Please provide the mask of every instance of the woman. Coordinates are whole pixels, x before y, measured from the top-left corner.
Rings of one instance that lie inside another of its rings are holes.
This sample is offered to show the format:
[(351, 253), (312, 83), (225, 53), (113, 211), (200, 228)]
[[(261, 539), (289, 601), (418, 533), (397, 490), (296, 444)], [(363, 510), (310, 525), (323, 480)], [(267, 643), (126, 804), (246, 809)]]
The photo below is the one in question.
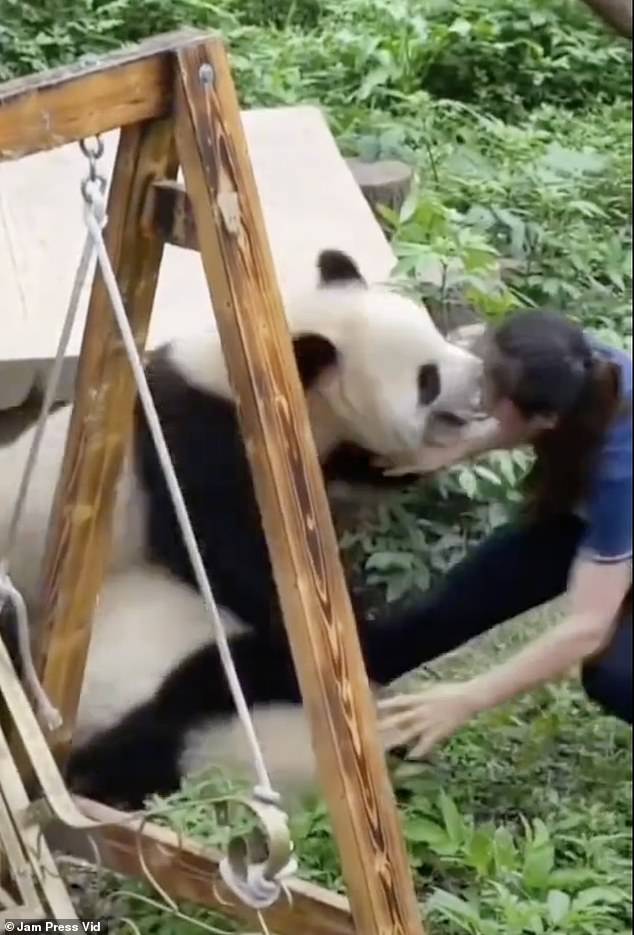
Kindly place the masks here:
[(580, 663), (586, 692), (607, 711), (632, 724), (632, 619), (631, 615), (632, 555), (632, 359), (624, 353), (591, 342), (579, 327), (555, 313), (532, 311), (511, 316), (493, 335), (484, 367), (487, 408), (492, 417), (485, 434), (446, 449), (432, 449), (416, 467), (420, 472), (434, 470), (493, 449), (532, 444), (537, 455), (525, 515), (517, 523), (497, 531), (446, 576), (440, 585), (416, 605), (369, 626), (363, 633), (369, 677), (384, 684), (421, 664), (456, 648), (493, 627), (567, 592), (567, 614), (563, 621), (506, 662), (468, 681), (437, 686), (421, 694), (396, 698), (381, 704), (383, 731), (399, 745), (417, 743), (410, 756), (422, 756), (476, 715), (563, 676)]

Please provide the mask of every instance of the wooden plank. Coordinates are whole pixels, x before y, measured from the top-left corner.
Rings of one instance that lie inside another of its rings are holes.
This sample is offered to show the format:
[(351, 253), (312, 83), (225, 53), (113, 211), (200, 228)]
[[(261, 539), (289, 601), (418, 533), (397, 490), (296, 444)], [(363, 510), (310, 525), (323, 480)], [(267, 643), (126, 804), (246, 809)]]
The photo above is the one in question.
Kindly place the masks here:
[[(147, 880), (141, 857), (160, 886), (179, 902), (191, 902), (220, 912), (247, 925), (250, 930), (260, 929), (253, 912), (237, 901), (224, 885), (218, 870), (222, 855), (216, 850), (201, 846), (166, 828), (131, 820), (129, 816), (88, 800), (76, 799), (82, 812), (102, 825), (89, 833), (97, 847), (102, 865), (115, 872), (141, 880)], [(291, 904), (283, 897), (265, 916), (271, 929), (281, 935), (355, 935), (349, 904), (344, 897), (309, 883), (297, 880), (290, 882)], [(51, 846), (90, 861), (94, 860), (94, 850), (87, 841), (87, 835), (56, 824), (47, 833)]]
[(195, 216), (202, 257), (232, 382), (237, 392), (241, 421), (292, 649), (313, 734), (322, 785), (329, 806), (340, 851), (356, 929), (366, 935), (422, 935), (423, 930), (392, 790), (376, 730), (376, 717), (349, 598), (339, 560), (337, 543), (294, 359), (226, 53), (219, 41), (211, 40), (178, 52), (179, 72), (175, 111), (177, 146)]
[[(199, 244), (192, 206), (184, 186), (177, 182), (158, 181), (148, 194), (149, 201), (148, 212), (167, 243), (189, 250), (199, 251)], [(368, 203), (378, 215), (380, 206), (385, 205), (398, 213), (411, 189), (413, 174), (411, 167), (399, 162), (387, 162), (365, 163), (359, 160), (348, 160), (348, 166)]]
[(89, 65), (81, 63), (10, 81), (0, 86), (0, 160), (15, 159), (37, 152), (50, 149), (116, 128), (167, 115), (171, 109), (173, 60), (170, 51), (192, 41), (198, 41), (203, 34), (195, 29), (161, 35), (129, 49), (106, 56)]
[(154, 223), (167, 243), (186, 249), (198, 251), (199, 247), (197, 232), (192, 208), (185, 187), (177, 182), (158, 181), (152, 188), (149, 194), (150, 203), (148, 207), (148, 216), (152, 217)]
[[(62, 729), (50, 738), (55, 754), (62, 759), (73, 731), (90, 637), (91, 619), (101, 585), (110, 543), (111, 520), (117, 481), (131, 428), (136, 390), (101, 275), (97, 274), (93, 285), (77, 380), (75, 406), (52, 519), (45, 564), (42, 612), (37, 656), (44, 686), (65, 720)], [(163, 249), (161, 237), (143, 230), (143, 216), (146, 189), (156, 177), (175, 177), (177, 166), (171, 119), (130, 127), (122, 132), (110, 192), (106, 244), (139, 348), (145, 346)]]
[[(78, 184), (86, 173), (86, 161), (76, 143), (13, 162), (0, 164), (0, 277), (3, 305), (0, 350), (0, 433), (4, 411), (25, 401), (32, 387), (45, 386), (62, 325), (84, 235)], [(395, 256), (342, 157), (321, 111), (316, 107), (298, 106), (244, 111), (242, 117), (282, 294), (287, 298), (313, 286), (315, 258), (323, 247), (337, 248), (351, 254), (368, 280), (385, 282), (394, 268)], [(201, 261), (194, 251), (169, 247), (164, 256), (148, 342), (150, 349), (171, 340), (176, 333), (196, 334), (209, 327), (209, 296)], [(72, 393), (90, 289), (88, 284), (82, 295), (59, 390), (59, 399), (67, 400)], [(120, 133), (115, 130), (102, 136), (106, 152), (101, 162), (106, 176), (110, 177)], [(279, 161), (280, 148), (285, 152), (285, 161)]]

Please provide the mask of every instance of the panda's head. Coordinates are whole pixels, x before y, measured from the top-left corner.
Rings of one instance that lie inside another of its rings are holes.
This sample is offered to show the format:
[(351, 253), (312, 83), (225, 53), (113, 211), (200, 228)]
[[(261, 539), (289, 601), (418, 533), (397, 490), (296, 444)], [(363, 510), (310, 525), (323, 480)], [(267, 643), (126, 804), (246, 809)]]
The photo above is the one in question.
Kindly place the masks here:
[(441, 414), (459, 421), (476, 409), (480, 386), (481, 362), (471, 354), (447, 341), (436, 327), (425, 307), (388, 287), (368, 284), (351, 258), (338, 250), (323, 251), (318, 258), (318, 279), (315, 287), (290, 302), (287, 311), (299, 370), (305, 389), (318, 448), (322, 456), (340, 442), (352, 442), (385, 457), (416, 450), (423, 444), (431, 415)]
[[(352, 443), (381, 456), (402, 455), (418, 450), (425, 440), (425, 432), (431, 416), (442, 412), (454, 418), (472, 410), (479, 390), (482, 364), (475, 356), (447, 341), (437, 329), (425, 307), (387, 287), (368, 284), (351, 258), (340, 251), (324, 250), (318, 257), (316, 282), (311, 288), (287, 301), (286, 313), (300, 375), (306, 394), (312, 428), (322, 462), (339, 443)], [(175, 340), (169, 348), (170, 363), (188, 382), (209, 393), (231, 399), (231, 391), (218, 332), (214, 328), (202, 340), (200, 335)]]

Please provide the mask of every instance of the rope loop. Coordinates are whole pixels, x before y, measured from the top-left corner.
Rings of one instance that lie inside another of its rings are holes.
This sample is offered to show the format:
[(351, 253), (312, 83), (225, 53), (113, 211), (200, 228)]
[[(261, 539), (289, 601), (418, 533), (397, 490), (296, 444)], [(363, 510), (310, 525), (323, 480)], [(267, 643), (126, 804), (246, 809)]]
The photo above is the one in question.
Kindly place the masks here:
[(220, 862), (219, 871), (225, 885), (246, 905), (255, 910), (266, 910), (276, 903), (285, 890), (285, 882), (296, 875), (298, 866), (293, 850), (288, 824), (288, 817), (278, 804), (270, 801), (268, 794), (260, 799), (256, 788), (254, 798), (239, 800), (239, 804), (252, 813), (259, 823), (248, 834), (235, 836), (230, 841), (226, 857)]
[(19, 652), (24, 669), (24, 678), (37, 706), (37, 714), (41, 717), (50, 732), (59, 729), (63, 723), (62, 717), (56, 707), (52, 704), (42, 686), (36, 672), (31, 651), (29, 620), (26, 604), (21, 593), (14, 585), (8, 572), (8, 563), (4, 560), (0, 566), (0, 613), (7, 602), (13, 607), (17, 628)]

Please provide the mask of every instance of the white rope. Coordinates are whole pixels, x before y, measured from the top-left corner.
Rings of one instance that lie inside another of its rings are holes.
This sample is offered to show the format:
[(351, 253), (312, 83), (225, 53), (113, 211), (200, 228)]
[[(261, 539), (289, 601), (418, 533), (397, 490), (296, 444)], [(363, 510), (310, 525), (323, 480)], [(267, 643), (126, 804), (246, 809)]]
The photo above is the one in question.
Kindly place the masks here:
[(40, 451), (49, 415), (55, 400), (62, 373), (66, 354), (75, 322), (84, 284), (87, 277), (93, 255), (93, 246), (91, 237), (87, 235), (75, 278), (66, 317), (60, 337), (56, 354), (49, 376), (36, 429), (25, 467), (8, 531), (0, 571), (6, 570), (9, 566), (24, 508), (29, 492), (34, 470)]
[(53, 731), (62, 726), (63, 721), (60, 713), (49, 699), (40, 682), (34, 665), (31, 647), (30, 632), (27, 608), (23, 597), (20, 592), (16, 589), (7, 573), (1, 573), (0, 578), (0, 601), (3, 606), (8, 600), (13, 606), (18, 636), (18, 648), (23, 668), (23, 675), (33, 697), (38, 715), (44, 722), (49, 731)]
[(139, 395), (176, 514), (178, 522), (200, 592), (214, 629), (221, 659), (238, 714), (251, 748), (259, 785), (255, 793), (272, 804), (278, 804), (280, 797), (272, 787), (263, 755), (235, 666), (223, 624), (209, 582), (203, 561), (182, 493), (163, 433), (160, 422), (124, 306), (117, 282), (103, 238), (98, 216), (101, 194), (91, 192), (91, 201), (86, 205), (85, 218), (87, 227), (93, 242), (105, 285), (109, 295), (112, 307), (134, 375)]
[[(147, 422), (170, 494), (182, 536), (193, 568), (196, 581), (215, 633), (221, 660), (238, 715), (250, 746), (258, 781), (253, 794), (262, 802), (279, 808), (280, 797), (272, 786), (264, 758), (234, 662), (228, 640), (208, 578), (200, 551), (148, 383), (102, 234), (103, 194), (97, 189), (92, 187), (84, 192), (86, 200), (85, 222), (93, 243), (104, 282), (133, 373)], [(219, 869), (224, 882), (244, 904), (257, 911), (271, 907), (286, 889), (285, 881), (297, 873), (297, 864), (294, 858), (272, 879), (265, 874), (266, 865), (248, 864), (245, 873), (234, 866), (229, 856), (221, 861)]]
[(66, 316), (60, 337), (53, 365), (49, 374), (36, 429), (26, 462), (8, 530), (0, 563), (0, 614), (8, 601), (13, 606), (18, 638), (18, 649), (25, 679), (37, 707), (38, 714), (44, 721), (49, 731), (57, 730), (62, 724), (62, 717), (46, 694), (37, 675), (33, 659), (28, 612), (23, 596), (15, 586), (10, 576), (11, 563), (35, 468), (42, 445), (49, 415), (55, 400), (70, 339), (76, 319), (83, 287), (87, 277), (94, 251), (91, 235), (87, 234), (75, 277)]
[(235, 871), (230, 861), (224, 858), (219, 865), (219, 873), (224, 882), (242, 901), (252, 909), (260, 911), (268, 909), (275, 904), (283, 891), (290, 898), (285, 882), (297, 874), (298, 867), (297, 861), (293, 858), (289, 863), (273, 881), (265, 876), (266, 864), (252, 864), (247, 867), (247, 874), (245, 878)]

